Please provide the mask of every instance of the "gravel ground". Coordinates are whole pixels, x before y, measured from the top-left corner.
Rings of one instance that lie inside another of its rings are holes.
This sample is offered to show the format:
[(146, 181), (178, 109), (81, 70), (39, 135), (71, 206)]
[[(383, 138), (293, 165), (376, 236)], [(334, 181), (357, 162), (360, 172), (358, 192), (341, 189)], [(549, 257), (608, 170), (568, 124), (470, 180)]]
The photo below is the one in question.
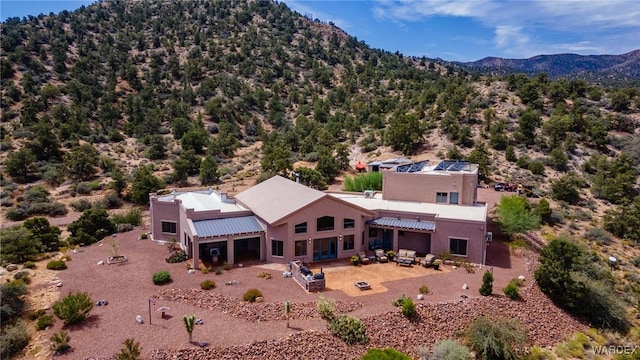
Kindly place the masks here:
[[(71, 255), (68, 269), (57, 274), (63, 287), (50, 286), (51, 291), (59, 291), (61, 296), (79, 291), (88, 292), (94, 301), (105, 299), (109, 305), (96, 306), (85, 323), (65, 330), (70, 334), (73, 352), (60, 357), (72, 359), (110, 359), (123, 347), (124, 339), (133, 338), (139, 341), (144, 359), (305, 358), (330, 359), (358, 358), (370, 347), (393, 347), (417, 357), (417, 347), (431, 345), (439, 339), (454, 337), (475, 318), (483, 314), (497, 314), (522, 320), (528, 330), (531, 342), (540, 345), (551, 345), (584, 326), (554, 307), (531, 283), (529, 269), (535, 256), (508, 256), (507, 248), (498, 243), (491, 245), (495, 261), (506, 255), (508, 259), (498, 261), (508, 267), (493, 267), (495, 277), (494, 296), (485, 298), (478, 295), (482, 274), (488, 267), (471, 273), (445, 265), (448, 271), (438, 274), (385, 282), (387, 292), (353, 297), (337, 290), (325, 291), (319, 295), (336, 301), (338, 311), (360, 318), (365, 323), (370, 342), (365, 346), (347, 346), (328, 332), (324, 321), (318, 317), (314, 306), (319, 294), (307, 294), (290, 278), (283, 278), (277, 267), (248, 266), (227, 271), (220, 275), (196, 273), (189, 275), (185, 263), (167, 264), (164, 259), (170, 254), (166, 247), (147, 240), (138, 240), (139, 230), (111, 237)], [(418, 301), (418, 321), (409, 322), (390, 303), (402, 294), (415, 297), (420, 285), (428, 285), (433, 293)], [(501, 294), (501, 289), (510, 279), (523, 274), (527, 277), (521, 301), (510, 301)], [(205, 322), (195, 327), (193, 341), (206, 341), (209, 345), (204, 349), (190, 343), (181, 318), (186, 314), (194, 314)], [(127, 255), (129, 262), (119, 265), (97, 265), (113, 253), (112, 241), (118, 241), (120, 254)], [(259, 288), (264, 295), (265, 302), (249, 304), (240, 300), (248, 288)], [(153, 285), (150, 275), (159, 270), (169, 270), (174, 282), (164, 286)], [(292, 302), (292, 315), (288, 329), (283, 314), (283, 301)], [(209, 291), (201, 290), (199, 284), (206, 279), (215, 280), (217, 287)], [(54, 328), (46, 331), (45, 340), (62, 327), (61, 321), (56, 321)], [(170, 307), (164, 320), (157, 309), (162, 306)], [(257, 273), (268, 272), (273, 275), (271, 279), (258, 278)], [(142, 315), (144, 324), (136, 324), (136, 315)], [(393, 264), (380, 264), (381, 269), (387, 266), (396, 268)], [(48, 345), (40, 345), (44, 354)], [(462, 289), (462, 284), (468, 284), (469, 290)], [(236, 285), (224, 285), (235, 280)]]

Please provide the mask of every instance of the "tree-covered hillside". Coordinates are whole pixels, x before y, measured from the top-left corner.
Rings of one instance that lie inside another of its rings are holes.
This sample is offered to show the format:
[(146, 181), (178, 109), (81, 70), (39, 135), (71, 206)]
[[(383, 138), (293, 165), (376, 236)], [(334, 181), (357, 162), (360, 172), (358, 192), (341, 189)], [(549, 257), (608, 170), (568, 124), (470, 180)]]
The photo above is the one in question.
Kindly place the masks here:
[[(371, 48), (332, 25), (307, 18), (288, 9), (285, 4), (266, 1), (242, 2), (127, 2), (117, 1), (99, 3), (59, 15), (11, 19), (2, 24), (2, 142), (5, 179), (21, 183), (44, 181), (53, 187), (66, 181), (87, 182), (100, 176), (120, 181), (117, 193), (140, 203), (146, 202), (145, 193), (170, 182), (177, 185), (220, 184), (220, 181), (290, 173), (297, 161), (309, 166), (298, 170), (305, 182), (321, 188), (348, 167), (350, 161), (392, 151), (397, 154), (471, 160), (481, 165), (481, 176), (488, 181), (502, 179), (539, 183), (542, 192), (570, 184), (571, 190), (589, 195), (570, 198), (570, 204), (597, 198), (616, 204), (628, 204), (636, 194), (636, 169), (640, 161), (638, 130), (639, 88), (604, 88), (579, 79), (551, 80), (544, 72), (534, 77), (514, 74), (504, 78), (468, 73), (452, 66), (423, 58), (410, 58)], [(135, 177), (160, 175), (152, 185)], [(4, 205), (12, 206), (11, 192), (4, 192)], [(559, 200), (567, 201), (559, 190), (550, 193)], [(238, 154), (252, 154), (237, 165)], [(576, 184), (567, 180), (577, 176), (585, 181)], [(611, 226), (623, 237), (628, 232)]]

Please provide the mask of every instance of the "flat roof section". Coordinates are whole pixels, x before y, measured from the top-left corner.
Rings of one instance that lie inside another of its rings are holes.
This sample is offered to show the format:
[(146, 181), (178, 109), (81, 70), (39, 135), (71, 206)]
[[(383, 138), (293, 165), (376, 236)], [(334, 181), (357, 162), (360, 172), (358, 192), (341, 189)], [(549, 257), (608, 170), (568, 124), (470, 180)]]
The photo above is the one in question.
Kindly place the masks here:
[(484, 203), (478, 203), (475, 205), (455, 205), (443, 204), (425, 203), (402, 201), (382, 200), (381, 194), (377, 194), (372, 198), (365, 198), (363, 194), (343, 193), (327, 193), (330, 195), (358, 206), (371, 211), (384, 210), (403, 212), (411, 212), (429, 214), (435, 214), (439, 218), (470, 221), (486, 222), (487, 218), (487, 205)]
[(172, 202), (176, 199), (180, 200), (186, 209), (194, 209), (194, 211), (202, 211), (219, 210), (222, 212), (228, 212), (245, 211), (247, 209), (237, 204), (232, 200), (223, 200), (224, 197), (212, 190), (208, 190), (204, 191), (194, 191), (178, 193), (174, 193), (157, 197), (158, 201), (167, 202)]

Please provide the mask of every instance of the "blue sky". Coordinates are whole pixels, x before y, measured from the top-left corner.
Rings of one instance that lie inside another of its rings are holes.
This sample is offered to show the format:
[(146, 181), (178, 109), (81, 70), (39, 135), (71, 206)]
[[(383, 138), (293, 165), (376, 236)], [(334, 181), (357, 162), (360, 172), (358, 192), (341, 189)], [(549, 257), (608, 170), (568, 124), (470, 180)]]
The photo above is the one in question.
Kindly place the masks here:
[[(453, 61), (473, 61), (489, 56), (509, 58), (526, 58), (541, 54), (574, 53), (586, 55), (597, 54), (621, 54), (640, 48), (640, 1), (634, 0), (391, 0), (348, 1), (340, 0), (283, 0), (291, 9), (327, 22), (331, 21), (346, 32), (373, 47), (412, 56), (423, 56)], [(12, 16), (22, 16), (76, 9), (93, 1), (60, 1), (50, 0), (34, 1), (0, 0), (0, 17), (3, 21)]]

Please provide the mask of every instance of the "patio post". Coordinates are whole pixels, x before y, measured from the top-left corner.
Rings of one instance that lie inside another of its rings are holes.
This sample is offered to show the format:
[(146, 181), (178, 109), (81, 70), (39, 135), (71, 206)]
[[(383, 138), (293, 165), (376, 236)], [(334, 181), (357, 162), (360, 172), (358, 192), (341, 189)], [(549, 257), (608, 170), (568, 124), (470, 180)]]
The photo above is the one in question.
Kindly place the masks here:
[(152, 322), (151, 311), (151, 307), (152, 303), (155, 304), (155, 300), (150, 298), (151, 299), (148, 299), (149, 318), (149, 323), (151, 326)]

